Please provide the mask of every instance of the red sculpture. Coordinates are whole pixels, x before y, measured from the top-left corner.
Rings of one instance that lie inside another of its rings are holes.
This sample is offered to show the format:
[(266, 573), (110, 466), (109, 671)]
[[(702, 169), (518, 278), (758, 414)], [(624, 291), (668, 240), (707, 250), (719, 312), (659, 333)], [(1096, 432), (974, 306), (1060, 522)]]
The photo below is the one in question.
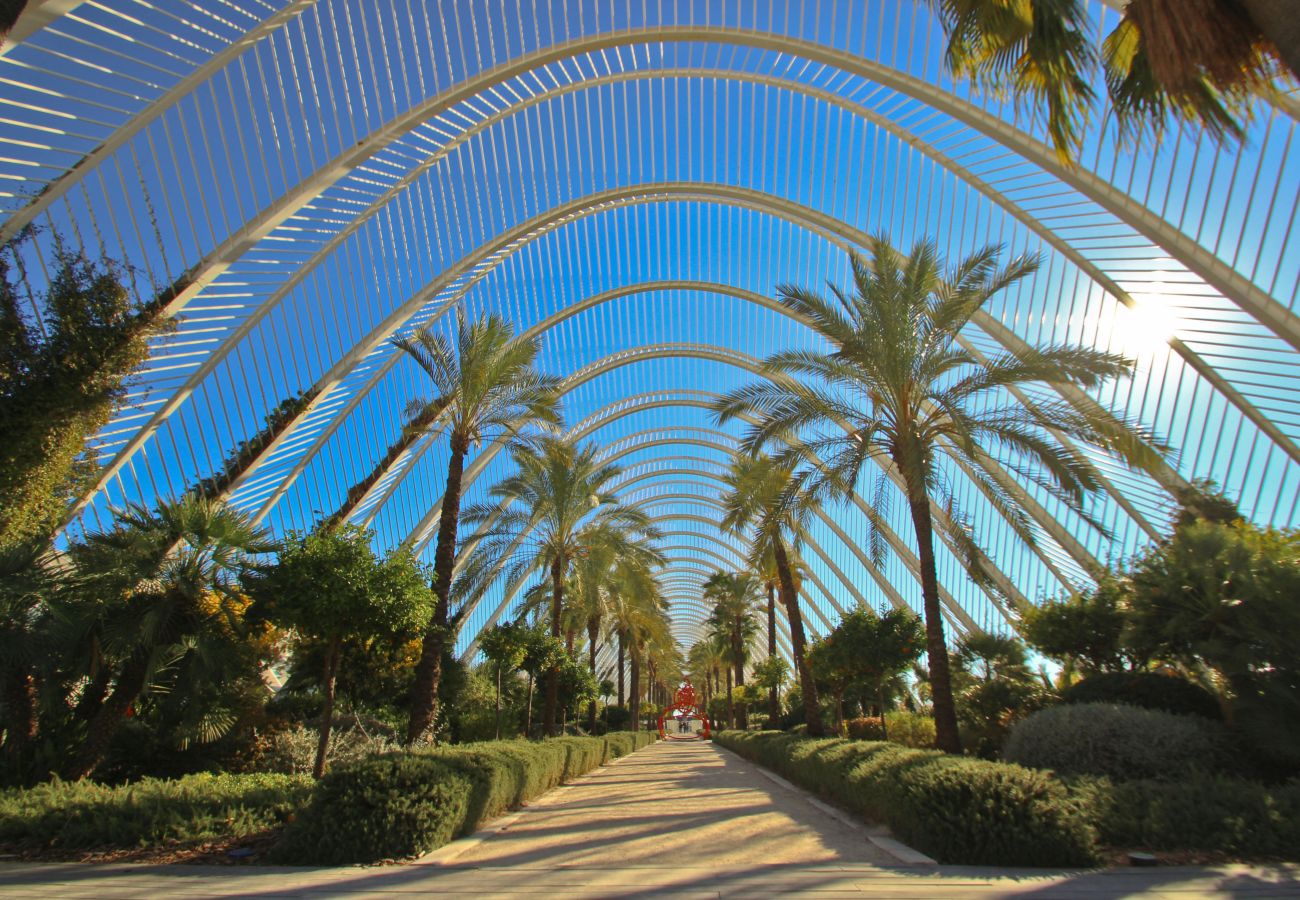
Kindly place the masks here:
[[(679, 686), (671, 706), (664, 709), (659, 718), (659, 738), (667, 740), (694, 740), (709, 739), (711, 735), (710, 721), (698, 704), (696, 692), (689, 681), (684, 681)], [(685, 722), (690, 719), (699, 719), (703, 726), (700, 732), (685, 731)], [(665, 722), (670, 719), (676, 721), (678, 728), (676, 734), (665, 730)]]

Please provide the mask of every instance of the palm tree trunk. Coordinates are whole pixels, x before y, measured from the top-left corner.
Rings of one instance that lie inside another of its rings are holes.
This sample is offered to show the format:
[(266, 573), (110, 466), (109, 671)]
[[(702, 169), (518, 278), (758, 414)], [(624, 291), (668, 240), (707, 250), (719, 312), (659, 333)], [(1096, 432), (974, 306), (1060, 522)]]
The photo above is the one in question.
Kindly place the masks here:
[(824, 730), (821, 720), (816, 686), (805, 652), (806, 641), (798, 599), (788, 556), (783, 540), (778, 536), (773, 543), (774, 555), (777, 566), (781, 599), (786, 610), (791, 633), (791, 644), (799, 679), (806, 721), (807, 733), (812, 736), (824, 736)]
[[(768, 652), (768, 659), (776, 659), (776, 653), (775, 584), (769, 580), (766, 584), (767, 598)], [(769, 689), (769, 715), (768, 728), (773, 728), (780, 715), (779, 696), (774, 682)]]
[[(588, 619), (587, 627), (589, 640), (589, 665), (593, 678), (596, 679), (597, 655), (597, 643), (599, 635), (600, 621), (598, 617), (593, 616)], [(588, 716), (588, 733), (595, 733), (597, 713), (597, 703), (595, 697), (589, 701)]]
[(149, 662), (147, 654), (136, 652), (125, 662), (113, 690), (100, 707), (89, 725), (87, 737), (80, 751), (65, 770), (64, 780), (79, 780), (90, 775), (102, 760), (129, 710), (144, 688), (148, 674)]
[(1239, 0), (1256, 26), (1277, 49), (1282, 60), (1296, 79), (1300, 81), (1300, 20), (1293, 0)]
[(500, 741), (501, 733), (501, 701), (502, 679), (502, 664), (498, 662), (496, 677), (495, 708), (495, 739)]
[(640, 666), (638, 650), (633, 646), (630, 653), (630, 687), (629, 698), (631, 710), (631, 731), (640, 731)]
[(35, 682), (25, 666), (12, 664), (4, 667), (3, 678), (3, 696), (5, 711), (3, 752), (8, 759), (17, 761), (37, 734), (37, 721), (35, 713)]
[(728, 729), (735, 729), (735, 714), (733, 700), (733, 671), (731, 666), (726, 666), (726, 673), (727, 703)]
[[(735, 664), (735, 683), (737, 688), (743, 687), (744, 681), (743, 645), (741, 635), (741, 619), (737, 615), (733, 624), (732, 645), (733, 657)], [(747, 729), (748, 725), (746, 704), (742, 703), (737, 715), (738, 725), (741, 729)]]
[(884, 702), (884, 690), (883, 685), (878, 685), (877, 694), (878, 706), (880, 717), (882, 739), (888, 741), (887, 723), (886, 722)]
[(331, 640), (326, 660), (323, 684), (323, 708), (319, 730), (319, 739), (312, 777), (317, 780), (323, 777), (332, 727), (337, 672), (340, 653), (341, 637), (336, 634)]
[(946, 752), (960, 755), (962, 751), (951, 684), (950, 668), (939, 599), (933, 543), (933, 527), (928, 496), (922, 490), (919, 497), (909, 499), (909, 505), (917, 537), (927, 641), (927, 649), (933, 712), (936, 728), (936, 746)]
[(414, 743), (431, 727), (437, 714), (438, 692), (442, 671), (442, 658), (449, 636), (450, 592), (455, 561), (457, 531), (460, 508), (464, 462), (468, 449), (468, 440), (453, 433), (445, 491), (443, 497), (435, 556), (434, 581), (435, 607), (432, 620), (422, 642), (421, 657), (416, 669), (406, 743)]
[[(565, 566), (563, 558), (558, 556), (553, 562), (551, 571), (552, 587), (551, 636), (558, 638), (561, 634), (561, 616), (563, 600), (563, 578)], [(559, 676), (559, 665), (550, 668), (547, 677), (546, 694), (543, 723), (544, 733), (548, 736), (555, 736), (558, 700)]]
[(618, 671), (617, 676), (618, 704), (621, 707), (625, 705), (625, 636), (623, 631), (619, 630), (617, 636)]
[(531, 672), (529, 672), (528, 695), (526, 712), (525, 737), (531, 737), (532, 732), (531, 728), (532, 718), (533, 700), (535, 685), (535, 675)]

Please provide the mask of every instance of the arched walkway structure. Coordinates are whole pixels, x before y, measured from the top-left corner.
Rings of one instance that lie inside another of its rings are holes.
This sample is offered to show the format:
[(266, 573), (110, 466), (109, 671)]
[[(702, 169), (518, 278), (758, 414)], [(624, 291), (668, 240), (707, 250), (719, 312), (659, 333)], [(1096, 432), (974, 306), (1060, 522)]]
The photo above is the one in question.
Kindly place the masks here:
[[(1194, 129), (1172, 129), (1159, 146), (1121, 146), (1104, 115), (1089, 127), (1079, 165), (1065, 166), (1045, 143), (1042, 122), (943, 74), (941, 34), (921, 0), (661, 4), (311, 0), (229, 0), (224, 3), (32, 0), (0, 53), (0, 232), (23, 296), (43, 290), (59, 243), (127, 263), (129, 287), (141, 300), (158, 297), (178, 327), (157, 342), (128, 402), (97, 438), (99, 471), (66, 524), (67, 538), (108, 524), (113, 506), (175, 495), (213, 470), (284, 399), (306, 391), (310, 402), (233, 487), (228, 499), (278, 532), (307, 528), (336, 507), (397, 436), (406, 404), (426, 391), (417, 371), (386, 342), (417, 326), (451, 329), (455, 310), (501, 312), (544, 341), (543, 368), (564, 378), (568, 428), (626, 466), (617, 490), (652, 514), (663, 530), (675, 634), (688, 643), (702, 626), (699, 586), (710, 570), (744, 564), (744, 539), (717, 530), (726, 464), (744, 423), (718, 426), (708, 408), (717, 395), (757, 377), (759, 360), (778, 349), (819, 347), (813, 332), (774, 303), (777, 284), (844, 283), (847, 252), (882, 231), (902, 246), (929, 235), (950, 258), (990, 242), (1044, 255), (1039, 275), (993, 300), (961, 337), (977, 355), (1065, 341), (1108, 347), (1138, 358), (1136, 377), (1096, 392), (1064, 391), (1056, 400), (1144, 419), (1179, 450), (1153, 478), (1099, 458), (1105, 482), (1093, 510), (1112, 535), (1100, 535), (1046, 494), (1013, 478), (1014, 458), (986, 460), (986, 471), (1028, 511), (1035, 547), (1014, 530), (961, 465), (945, 469), (962, 513), (991, 557), (994, 586), (975, 585), (948, 546), (937, 548), (944, 607), (952, 631), (1014, 629), (1017, 609), (1093, 578), (1105, 565), (1164, 533), (1173, 489), (1194, 478), (1216, 478), (1255, 520), (1286, 527), (1300, 522), (1300, 365), (1300, 172), (1294, 95), (1263, 104), (1244, 144), (1219, 147)], [(915, 543), (901, 502), (883, 512), (886, 557), (878, 569), (866, 553), (869, 507), (861, 495), (802, 523), (808, 579), (800, 596), (809, 630), (824, 633), (854, 604), (920, 606)], [(393, 460), (351, 514), (385, 547), (406, 543), (430, 558), (447, 456), (445, 436), (433, 432)], [(472, 653), (479, 631), (513, 612), (521, 585), (497, 585), (467, 614), (458, 649)], [(466, 501), (477, 502), (510, 467), (508, 455), (488, 445), (470, 463)], [(1099, 31), (1114, 23), (1118, 2), (1089, 0)]]

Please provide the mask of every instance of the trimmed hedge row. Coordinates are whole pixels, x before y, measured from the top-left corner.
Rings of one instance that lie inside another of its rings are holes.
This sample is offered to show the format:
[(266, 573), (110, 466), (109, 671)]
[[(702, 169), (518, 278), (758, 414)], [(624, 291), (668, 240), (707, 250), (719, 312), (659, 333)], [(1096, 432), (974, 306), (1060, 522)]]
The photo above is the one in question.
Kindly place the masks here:
[(900, 839), (944, 863), (1015, 866), (1086, 866), (1098, 862), (1095, 830), (1067, 789), (1047, 773), (1011, 765), (904, 747), (894, 743), (804, 738), (780, 732), (725, 732), (715, 735), (715, 742), (875, 821), (887, 824)]
[(55, 781), (30, 788), (0, 791), (0, 844), (37, 849), (57, 848), (80, 850), (103, 847), (136, 848), (176, 841), (186, 842), (244, 837), (284, 823), (310, 796), (313, 785), (308, 777), (276, 774), (195, 774), (176, 779), (147, 778), (127, 785), (109, 787), (85, 781), (73, 782)]
[(565, 737), (540, 741), (493, 741), (452, 746), (421, 753), (398, 753), (376, 756), (332, 770), (319, 784), (311, 803), (292, 824), (274, 853), (275, 861), (293, 864), (330, 864), (363, 863), (421, 855), (473, 831), (492, 818), (606, 762), (652, 743), (657, 734), (623, 732), (597, 737)]
[(1300, 780), (1273, 787), (1241, 779), (1200, 775), (1180, 780), (1134, 780), (1115, 783), (1108, 779), (1079, 780), (1071, 785), (1095, 825), (1102, 843), (1118, 847), (1165, 851), (1208, 851), (1228, 853), (1239, 859), (1297, 859), (1300, 852)]

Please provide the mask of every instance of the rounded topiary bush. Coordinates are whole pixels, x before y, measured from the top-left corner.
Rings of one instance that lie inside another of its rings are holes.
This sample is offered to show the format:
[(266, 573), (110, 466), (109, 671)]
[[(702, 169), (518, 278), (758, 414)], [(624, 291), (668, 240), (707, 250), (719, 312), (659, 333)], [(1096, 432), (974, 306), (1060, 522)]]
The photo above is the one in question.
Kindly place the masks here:
[(465, 824), (473, 784), (468, 776), (430, 754), (386, 754), (335, 768), (320, 781), (311, 803), (287, 830), (274, 855), (276, 861), (293, 864), (326, 865), (364, 863), (415, 856), (428, 852), (450, 841)]
[(1003, 751), (1004, 760), (1035, 768), (1052, 769), (1063, 775), (1104, 775), (1115, 779), (1176, 778), (1193, 771), (1211, 771), (1222, 763), (1223, 739), (1219, 726), (1202, 718), (1115, 704), (1061, 704), (1034, 713), (1014, 726)]
[(1152, 672), (1110, 672), (1088, 676), (1061, 692), (1061, 702), (1069, 704), (1104, 703), (1120, 704), (1164, 711), (1177, 714), (1194, 715), (1216, 720), (1221, 718), (1220, 706), (1214, 695), (1199, 685), (1179, 676)]

